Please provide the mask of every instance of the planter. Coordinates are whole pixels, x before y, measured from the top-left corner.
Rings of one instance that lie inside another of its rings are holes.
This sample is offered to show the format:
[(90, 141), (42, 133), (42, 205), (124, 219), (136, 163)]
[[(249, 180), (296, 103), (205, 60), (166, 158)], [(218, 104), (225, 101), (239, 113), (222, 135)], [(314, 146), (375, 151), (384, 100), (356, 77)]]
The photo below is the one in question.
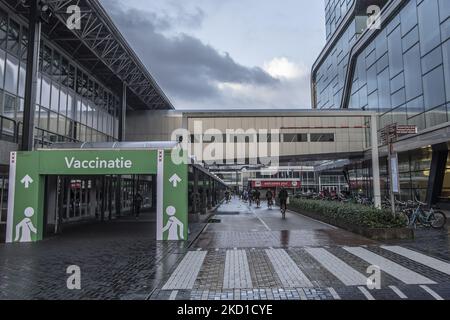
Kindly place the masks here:
[(357, 234), (358, 234), (373, 240), (383, 241), (384, 240), (414, 240), (414, 230), (409, 228), (366, 228), (349, 224), (344, 221), (336, 220), (319, 213), (307, 212), (303, 210), (296, 209), (289, 206), (289, 210), (296, 212), (309, 217), (329, 224), (351, 232)]

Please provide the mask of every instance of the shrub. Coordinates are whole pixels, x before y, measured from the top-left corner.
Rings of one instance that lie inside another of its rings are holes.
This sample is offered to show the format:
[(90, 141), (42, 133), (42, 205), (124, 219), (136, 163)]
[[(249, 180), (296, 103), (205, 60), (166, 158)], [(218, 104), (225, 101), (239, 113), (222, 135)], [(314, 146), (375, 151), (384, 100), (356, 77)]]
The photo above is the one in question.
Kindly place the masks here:
[(296, 211), (301, 211), (318, 214), (335, 221), (338, 221), (360, 227), (377, 229), (375, 228), (401, 228), (405, 226), (406, 222), (400, 217), (394, 217), (390, 211), (384, 210), (379, 210), (375, 208), (358, 204), (350, 203), (344, 203), (321, 200), (297, 199), (291, 199), (290, 202), (289, 209)]

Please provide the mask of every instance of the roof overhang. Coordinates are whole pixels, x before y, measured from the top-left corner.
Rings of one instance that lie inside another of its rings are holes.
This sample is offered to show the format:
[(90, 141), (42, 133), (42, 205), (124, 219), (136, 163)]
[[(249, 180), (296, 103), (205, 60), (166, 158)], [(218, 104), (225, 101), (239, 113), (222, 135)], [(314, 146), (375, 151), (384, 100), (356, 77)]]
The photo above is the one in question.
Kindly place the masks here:
[[(140, 60), (122, 35), (98, 0), (46, 0), (54, 14), (48, 23), (42, 24), (42, 32), (43, 36), (60, 47), (72, 58), (117, 93), (122, 93), (123, 83), (127, 84), (127, 104), (134, 110), (169, 110), (174, 108), (169, 100), (150, 73)], [(81, 8), (81, 30), (70, 30), (66, 24), (72, 12), (67, 13), (67, 8), (75, 4)], [(6, 0), (5, 2), (18, 14), (23, 16), (27, 20), (27, 10), (23, 5), (21, 0)]]

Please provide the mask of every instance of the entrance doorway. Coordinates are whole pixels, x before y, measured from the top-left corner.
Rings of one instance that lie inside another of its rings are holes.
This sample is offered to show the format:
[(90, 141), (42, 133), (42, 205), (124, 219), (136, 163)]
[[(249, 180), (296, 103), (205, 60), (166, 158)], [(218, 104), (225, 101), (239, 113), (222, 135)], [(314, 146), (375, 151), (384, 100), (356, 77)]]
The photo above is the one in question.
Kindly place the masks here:
[(147, 222), (156, 222), (156, 209), (155, 205), (156, 191), (153, 185), (157, 175), (129, 175), (125, 176), (111, 175), (99, 176), (46, 176), (44, 212), (45, 216), (45, 236), (62, 233), (65, 228), (91, 222), (101, 222), (119, 219), (141, 219)]

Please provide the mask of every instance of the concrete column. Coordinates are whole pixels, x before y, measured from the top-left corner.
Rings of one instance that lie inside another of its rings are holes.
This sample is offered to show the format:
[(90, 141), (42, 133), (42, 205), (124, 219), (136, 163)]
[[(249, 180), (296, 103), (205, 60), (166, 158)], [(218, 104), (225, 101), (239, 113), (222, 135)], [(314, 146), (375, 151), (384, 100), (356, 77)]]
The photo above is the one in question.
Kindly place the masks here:
[[(446, 168), (448, 155), (448, 147), (446, 143), (442, 144), (434, 145), (433, 148), (432, 158), (430, 170), (430, 174), (428, 182), (426, 202), (430, 207), (438, 202), (438, 199), (442, 191)], [(424, 198), (419, 200), (424, 201)]]
[(377, 116), (372, 114), (371, 119), (371, 136), (372, 158), (372, 163), (373, 183), (373, 187), (374, 203), (376, 208), (381, 209), (381, 198), (380, 177), (379, 160), (378, 139)]
[(23, 151), (32, 151), (34, 147), (34, 131), (35, 123), (34, 125), (35, 110), (37, 91), (37, 78), (40, 46), (41, 28), (39, 0), (30, 0), (29, 17), (29, 23), (27, 53), (27, 60), (25, 86), (24, 108), (23, 127), (21, 149)]

